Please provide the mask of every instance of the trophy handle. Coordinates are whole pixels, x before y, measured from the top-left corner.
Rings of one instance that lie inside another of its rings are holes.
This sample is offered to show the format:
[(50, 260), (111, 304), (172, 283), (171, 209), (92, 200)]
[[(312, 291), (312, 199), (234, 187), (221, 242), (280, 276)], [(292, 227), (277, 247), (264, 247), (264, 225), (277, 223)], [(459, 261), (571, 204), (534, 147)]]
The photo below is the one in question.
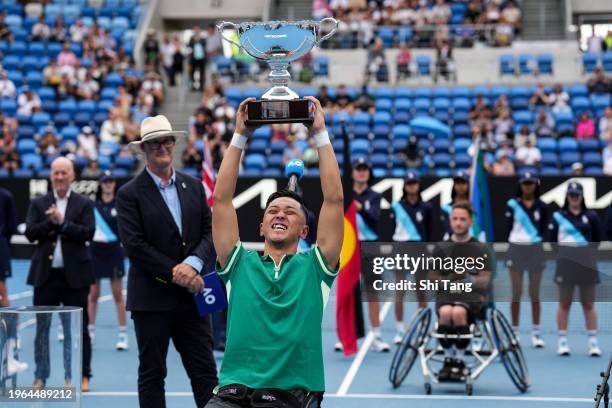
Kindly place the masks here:
[(335, 18), (331, 17), (326, 17), (320, 21), (318, 25), (320, 29), (326, 21), (331, 21), (334, 25), (331, 31), (321, 38), (316, 41), (315, 46), (319, 46), (321, 42), (322, 42), (333, 36), (336, 32), (338, 28), (339, 23)]
[(225, 36), (223, 32), (226, 28), (229, 28), (238, 31), (237, 29), (237, 25), (231, 22), (226, 22), (224, 21), (217, 25), (217, 28), (222, 38), (226, 41), (237, 47), (242, 51), (243, 50), (242, 46), (231, 39)]

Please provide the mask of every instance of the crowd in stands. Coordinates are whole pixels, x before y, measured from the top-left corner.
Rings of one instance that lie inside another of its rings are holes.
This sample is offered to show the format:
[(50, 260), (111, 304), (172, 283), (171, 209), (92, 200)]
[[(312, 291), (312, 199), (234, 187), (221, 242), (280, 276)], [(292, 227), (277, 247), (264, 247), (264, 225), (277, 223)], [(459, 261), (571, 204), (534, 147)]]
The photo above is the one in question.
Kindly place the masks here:
[(119, 175), (127, 175), (135, 168), (135, 156), (126, 144), (138, 137), (140, 120), (155, 113), (164, 100), (164, 84), (153, 63), (147, 64), (144, 70), (137, 68), (131, 55), (141, 6), (131, 0), (105, 0), (96, 7), (86, 6), (85, 2), (48, 4), (29, 3), (24, 7), (18, 4), (3, 8), (0, 14), (0, 51), (2, 55), (2, 67), (0, 74), (1, 117), (2, 135), (0, 143), (0, 160), (3, 172), (22, 176), (45, 175), (52, 160), (59, 155), (64, 155), (74, 160), (82, 176), (97, 177), (102, 170), (115, 167)]
[(332, 47), (353, 48), (370, 46), (376, 34), (383, 34), (386, 48), (405, 43), (412, 45), (429, 47), (443, 40), (454, 42), (457, 46), (471, 46), (477, 41), (484, 41), (492, 45), (506, 46), (521, 32), (521, 8), (514, 0), (479, 0), (457, 1), (433, 0), (313, 0), (313, 17), (317, 19), (332, 16), (340, 21), (338, 33), (330, 42)]

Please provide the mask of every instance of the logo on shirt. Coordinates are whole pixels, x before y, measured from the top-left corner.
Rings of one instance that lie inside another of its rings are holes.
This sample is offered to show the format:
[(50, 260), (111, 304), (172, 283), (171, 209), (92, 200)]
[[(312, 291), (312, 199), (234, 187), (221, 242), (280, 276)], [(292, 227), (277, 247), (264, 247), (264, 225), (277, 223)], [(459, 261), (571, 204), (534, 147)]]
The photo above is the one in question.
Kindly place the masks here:
[(423, 220), (423, 216), (421, 212), (419, 211), (417, 211), (415, 216), (417, 221), (418, 222), (422, 222)]

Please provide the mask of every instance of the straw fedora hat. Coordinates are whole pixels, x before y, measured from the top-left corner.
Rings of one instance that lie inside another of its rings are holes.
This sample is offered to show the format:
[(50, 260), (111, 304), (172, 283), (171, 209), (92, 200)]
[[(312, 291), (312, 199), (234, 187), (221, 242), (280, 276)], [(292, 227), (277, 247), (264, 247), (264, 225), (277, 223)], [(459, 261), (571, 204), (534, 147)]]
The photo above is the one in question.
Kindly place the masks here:
[(185, 131), (174, 131), (172, 128), (170, 123), (166, 117), (162, 115), (158, 115), (153, 117), (147, 117), (142, 121), (140, 129), (140, 140), (129, 143), (129, 146), (135, 150), (142, 151), (142, 143), (151, 141), (156, 139), (170, 136), (175, 137), (187, 135)]

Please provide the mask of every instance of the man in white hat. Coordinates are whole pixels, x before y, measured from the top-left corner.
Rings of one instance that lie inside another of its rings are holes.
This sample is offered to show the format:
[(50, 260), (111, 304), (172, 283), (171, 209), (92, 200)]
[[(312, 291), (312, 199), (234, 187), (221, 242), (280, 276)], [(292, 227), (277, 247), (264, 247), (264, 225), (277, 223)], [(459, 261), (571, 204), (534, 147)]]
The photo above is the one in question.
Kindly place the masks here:
[(176, 139), (187, 132), (174, 131), (166, 117), (160, 115), (142, 120), (140, 140), (130, 143), (131, 147), (144, 154), (146, 166), (142, 172), (118, 191), (117, 204), (119, 234), (131, 264), (128, 278), (127, 309), (132, 313), (139, 352), (138, 389), (140, 406), (148, 408), (165, 408), (164, 383), (166, 372), (166, 359), (170, 338), (181, 356), (186, 372), (190, 379), (197, 407), (205, 406), (217, 381), (216, 367), (212, 352), (212, 340), (209, 317), (199, 316), (193, 294), (202, 291), (204, 283), (200, 274), (212, 255), (211, 216), (202, 184), (199, 180), (173, 170), (172, 161)]

